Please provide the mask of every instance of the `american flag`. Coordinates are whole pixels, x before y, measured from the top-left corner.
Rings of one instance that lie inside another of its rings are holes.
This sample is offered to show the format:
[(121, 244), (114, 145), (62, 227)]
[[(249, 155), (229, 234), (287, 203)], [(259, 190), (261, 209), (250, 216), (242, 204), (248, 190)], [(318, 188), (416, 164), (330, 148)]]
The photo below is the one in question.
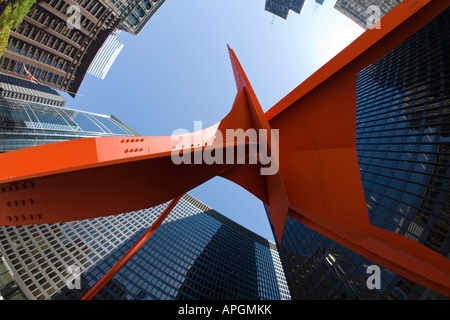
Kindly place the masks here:
[(35, 77), (26, 69), (25, 64), (23, 64), (23, 67), (31, 82), (36, 84), (40, 84), (39, 83)]

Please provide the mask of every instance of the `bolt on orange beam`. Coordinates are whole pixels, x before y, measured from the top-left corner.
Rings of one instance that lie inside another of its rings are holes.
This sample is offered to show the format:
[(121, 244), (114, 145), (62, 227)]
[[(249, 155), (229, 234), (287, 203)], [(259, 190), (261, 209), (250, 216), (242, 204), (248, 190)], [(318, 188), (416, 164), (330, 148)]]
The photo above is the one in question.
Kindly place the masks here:
[(160, 226), (176, 205), (178, 203), (182, 196), (179, 196), (171, 201), (160, 216), (157, 219), (141, 237), (127, 252), (97, 283), (83, 296), (81, 300), (92, 300), (101, 290), (117, 273), (147, 241), (154, 233), (157, 229)]

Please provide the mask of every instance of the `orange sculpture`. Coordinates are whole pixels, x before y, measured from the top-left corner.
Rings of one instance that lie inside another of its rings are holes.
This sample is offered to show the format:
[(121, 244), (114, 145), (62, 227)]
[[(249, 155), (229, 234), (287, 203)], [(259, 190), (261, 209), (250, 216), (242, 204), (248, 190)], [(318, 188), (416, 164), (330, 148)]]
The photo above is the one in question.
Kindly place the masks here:
[[(246, 76), (233, 51), (229, 50), (238, 92), (230, 113), (219, 123), (202, 131), (167, 137), (86, 138), (14, 151), (0, 155), (0, 225), (17, 225), (62, 222), (122, 213), (155, 206), (176, 198), (215, 176), (221, 176), (235, 182), (252, 193), (265, 203), (278, 240), (282, 242), (284, 226), (288, 215), (337, 242), (402, 276), (450, 297), (450, 260), (436, 252), (406, 237), (371, 225), (369, 219), (361, 181), (356, 151), (356, 76), (359, 71), (378, 60), (424, 26), (449, 6), (448, 1), (434, 0), (404, 0), (381, 19), (381, 29), (370, 29), (264, 114)], [(247, 136), (242, 140), (224, 133), (228, 130), (254, 131), (267, 134), (266, 140)], [(277, 170), (265, 175), (260, 173), (270, 165), (262, 160), (261, 153), (266, 148), (271, 154), (271, 163)], [(174, 163), (174, 156), (191, 158), (191, 163)], [(206, 158), (218, 160), (224, 153), (233, 155), (226, 161), (205, 161)], [(242, 148), (248, 151), (242, 154)]]

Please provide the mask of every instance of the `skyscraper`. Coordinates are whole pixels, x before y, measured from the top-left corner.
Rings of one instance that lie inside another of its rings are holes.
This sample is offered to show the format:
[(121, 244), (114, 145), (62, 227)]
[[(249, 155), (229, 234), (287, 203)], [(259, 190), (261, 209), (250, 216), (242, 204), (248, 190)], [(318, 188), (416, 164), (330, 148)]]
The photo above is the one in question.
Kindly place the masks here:
[[(379, 19), (383, 16), (403, 0), (337, 0), (334, 8), (349, 18), (360, 26), (366, 30), (376, 22), (373, 17), (379, 14), (376, 19)], [(374, 5), (379, 9), (372, 9)]]
[[(357, 74), (357, 148), (361, 174), (370, 220), (373, 225), (401, 234), (429, 247), (447, 258), (450, 254), (450, 189), (448, 175), (450, 154), (449, 127), (450, 65), (448, 61), (450, 32), (448, 25), (450, 13), (449, 8), (429, 24), (385, 56)], [(293, 299), (439, 299), (443, 296), (381, 267), (381, 289), (369, 289), (367, 285), (368, 269), (372, 262), (323, 236), (293, 219), (288, 217), (282, 245), (279, 250)]]
[(46, 104), (55, 106), (64, 107), (67, 101), (59, 94), (54, 90), (46, 86), (33, 83), (27, 79), (27, 80), (12, 76), (0, 73), (0, 97), (14, 98), (19, 100), (28, 101)]
[(118, 0), (104, 0), (106, 5), (107, 5), (117, 14), (123, 16), (122, 20), (118, 27), (120, 29), (132, 34), (137, 35), (141, 32), (143, 28), (148, 22), (151, 18), (161, 7), (164, 4), (165, 0)]
[(88, 73), (100, 78), (100, 79), (104, 79), (109, 70), (122, 49), (123, 49), (123, 44), (118, 41), (117, 36), (120, 32), (119, 30), (115, 30), (107, 39), (98, 52), (95, 57), (88, 69), (87, 72)]
[[(68, 92), (75, 97), (89, 65), (107, 37), (122, 20), (101, 1), (88, 1), (68, 3), (63, 0), (45, 0), (37, 2), (16, 29), (12, 30), (7, 48), (0, 60), (0, 72), (27, 79), (23, 66), (40, 82), (45, 85)], [(79, 11), (79, 16), (76, 12), (76, 7)]]
[(0, 88), (4, 88), (0, 98), (0, 153), (49, 143), (86, 137), (107, 136), (134, 136), (138, 134), (112, 115), (108, 116), (57, 106), (59, 104), (65, 105), (65, 99), (55, 91), (42, 85), (0, 74)]
[(265, 5), (265, 10), (274, 14), (286, 20), (292, 11), (300, 14), (307, 0), (266, 0)]

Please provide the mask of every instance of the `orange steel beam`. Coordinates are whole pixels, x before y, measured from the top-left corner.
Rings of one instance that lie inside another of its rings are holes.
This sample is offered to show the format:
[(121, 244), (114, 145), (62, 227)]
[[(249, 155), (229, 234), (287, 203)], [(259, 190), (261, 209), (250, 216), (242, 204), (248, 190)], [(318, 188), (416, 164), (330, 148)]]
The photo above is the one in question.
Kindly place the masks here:
[[(235, 182), (255, 195), (265, 203), (278, 240), (281, 243), (286, 217), (289, 215), (333, 240), (403, 276), (438, 292), (450, 296), (450, 260), (411, 239), (371, 225), (369, 219), (360, 176), (356, 150), (356, 76), (359, 71), (379, 59), (416, 32), (448, 7), (448, 2), (437, 0), (404, 0), (381, 19), (381, 29), (368, 30), (328, 63), (264, 114), (246, 76), (233, 51), (229, 50), (238, 92), (230, 113), (219, 123), (202, 131), (171, 137), (90, 138), (52, 144), (6, 153), (0, 156), (0, 225), (13, 225), (70, 221), (138, 210), (163, 203), (216, 176), (221, 176)], [(255, 146), (261, 148), (263, 144), (279, 156), (274, 160), (279, 169), (274, 175), (261, 175), (261, 169), (267, 167), (260, 159), (261, 153), (255, 152), (239, 156), (239, 148)], [(170, 155), (181, 152), (195, 159), (234, 151), (234, 162), (175, 164)], [(269, 135), (268, 141), (236, 140), (227, 135), (220, 139), (227, 129), (266, 130)], [(271, 141), (277, 129), (280, 139)], [(250, 160), (256, 158), (258, 162), (252, 165)]]
[(127, 252), (89, 291), (83, 296), (81, 300), (92, 300), (100, 291), (117, 273), (131, 258), (146, 242), (157, 229), (161, 225), (165, 219), (170, 213), (179, 201), (182, 196), (179, 196), (171, 201), (160, 216), (157, 219), (141, 237)]
[[(238, 159), (238, 147), (244, 145), (248, 146), (255, 145), (255, 141), (238, 142), (233, 139), (219, 140), (219, 134), (227, 129), (238, 128), (245, 130), (255, 127), (251, 122), (246, 90), (240, 90), (231, 111), (222, 121), (202, 131), (169, 137), (119, 137), (87, 138), (55, 143), (0, 154), (0, 225), (20, 225), (69, 221), (91, 218), (132, 211), (155, 206), (168, 201), (180, 194), (184, 194), (198, 185), (222, 173), (244, 159)], [(183, 153), (192, 156), (193, 161), (199, 157), (202, 159), (220, 151), (226, 154), (234, 153), (234, 161), (230, 163), (217, 161), (211, 165), (201, 164), (176, 164), (172, 159), (172, 154)], [(265, 198), (265, 189), (256, 187), (254, 192)]]

